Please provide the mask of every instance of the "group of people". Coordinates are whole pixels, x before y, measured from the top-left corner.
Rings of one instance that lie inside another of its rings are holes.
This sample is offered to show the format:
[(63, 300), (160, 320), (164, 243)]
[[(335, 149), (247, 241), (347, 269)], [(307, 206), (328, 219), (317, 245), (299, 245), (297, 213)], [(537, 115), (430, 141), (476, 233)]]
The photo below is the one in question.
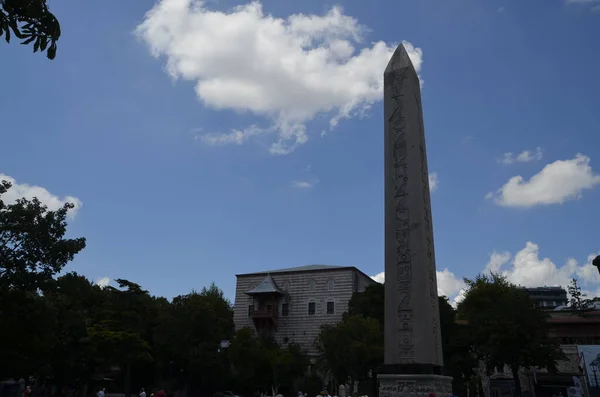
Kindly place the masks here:
[[(167, 394), (162, 388), (155, 393), (151, 393), (149, 397), (167, 397)], [(105, 387), (103, 388), (98, 391), (97, 396), (98, 397), (105, 397), (106, 391)], [(146, 397), (147, 395), (144, 388), (142, 388), (139, 393), (139, 397)], [(27, 397), (29, 396), (24, 396)]]

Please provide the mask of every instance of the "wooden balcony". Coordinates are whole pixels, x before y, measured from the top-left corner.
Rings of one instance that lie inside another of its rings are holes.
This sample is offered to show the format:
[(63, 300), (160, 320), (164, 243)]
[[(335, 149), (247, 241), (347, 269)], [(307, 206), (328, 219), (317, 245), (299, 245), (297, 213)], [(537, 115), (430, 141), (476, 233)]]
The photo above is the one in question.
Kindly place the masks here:
[(277, 326), (278, 314), (277, 308), (270, 306), (251, 311), (251, 316), (257, 329), (268, 328), (274, 328)]

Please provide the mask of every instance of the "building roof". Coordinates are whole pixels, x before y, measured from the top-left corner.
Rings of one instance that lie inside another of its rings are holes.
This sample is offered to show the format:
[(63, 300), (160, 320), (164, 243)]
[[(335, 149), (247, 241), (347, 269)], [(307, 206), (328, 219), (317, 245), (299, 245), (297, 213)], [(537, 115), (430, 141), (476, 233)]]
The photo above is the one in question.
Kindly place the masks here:
[(372, 280), (372, 278), (354, 266), (337, 266), (333, 265), (313, 264), (314, 265), (309, 265), (289, 268), (270, 270), (258, 272), (247, 273), (241, 274), (237, 274), (236, 277), (245, 276), (253, 276), (274, 274), (289, 273), (294, 273), (320, 271), (344, 270), (348, 270), (352, 269), (357, 271), (365, 277)]
[(280, 294), (284, 294), (276, 285), (276, 284), (270, 275), (268, 275), (255, 287), (245, 293), (249, 295), (268, 294), (274, 294), (272, 293)]
[(332, 270), (336, 269), (338, 270), (346, 268), (351, 268), (346, 266), (339, 266), (327, 265), (315, 264), (313, 265), (309, 265), (289, 268), (270, 270), (258, 272), (248, 273), (242, 274), (238, 274), (238, 276), (256, 275), (263, 274), (279, 273), (298, 272), (318, 271), (325, 270)]

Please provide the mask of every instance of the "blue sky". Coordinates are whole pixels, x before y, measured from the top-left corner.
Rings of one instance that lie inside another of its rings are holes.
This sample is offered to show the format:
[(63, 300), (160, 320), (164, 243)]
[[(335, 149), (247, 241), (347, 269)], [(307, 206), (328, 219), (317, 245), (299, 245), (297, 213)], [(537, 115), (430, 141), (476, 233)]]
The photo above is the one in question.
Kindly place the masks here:
[(500, 0), (341, 1), (330, 3), (270, 0), (252, 4), (227, 0), (190, 6), (186, 0), (164, 0), (159, 3), (106, 1), (101, 3), (48, 1), (63, 26), (56, 60), (52, 61), (24, 46), (0, 44), (2, 88), (0, 111), (2, 118), (0, 173), (15, 180), (13, 196), (37, 194), (54, 207), (68, 196), (80, 205), (70, 224), (70, 234), (88, 238), (88, 246), (69, 267), (95, 280), (125, 278), (138, 282), (153, 293), (170, 297), (216, 282), (232, 298), (237, 273), (311, 264), (353, 265), (374, 276), (383, 270), (383, 168), (382, 74), (394, 44), (407, 41), (423, 82), (423, 102), (430, 171), (437, 184), (432, 196), (439, 292), (455, 297), (462, 287), (460, 279), (487, 269), (503, 270), (512, 281), (525, 285), (564, 284), (576, 276), (592, 294), (599, 288), (600, 278), (588, 263), (599, 250), (600, 159), (596, 155), (600, 142), (600, 50), (600, 1)]

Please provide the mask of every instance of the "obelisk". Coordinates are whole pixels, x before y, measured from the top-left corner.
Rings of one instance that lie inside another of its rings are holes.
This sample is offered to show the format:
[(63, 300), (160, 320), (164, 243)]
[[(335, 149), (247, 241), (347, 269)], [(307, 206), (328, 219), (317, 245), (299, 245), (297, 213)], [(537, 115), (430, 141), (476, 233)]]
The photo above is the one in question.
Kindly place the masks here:
[(427, 397), (432, 391), (438, 397), (446, 397), (451, 391), (452, 378), (442, 375), (443, 362), (440, 330), (434, 247), (426, 150), (419, 78), (403, 44), (396, 49), (384, 73), (384, 125), (385, 231), (385, 304), (384, 331), (384, 365), (379, 372), (380, 397), (416, 396)]

